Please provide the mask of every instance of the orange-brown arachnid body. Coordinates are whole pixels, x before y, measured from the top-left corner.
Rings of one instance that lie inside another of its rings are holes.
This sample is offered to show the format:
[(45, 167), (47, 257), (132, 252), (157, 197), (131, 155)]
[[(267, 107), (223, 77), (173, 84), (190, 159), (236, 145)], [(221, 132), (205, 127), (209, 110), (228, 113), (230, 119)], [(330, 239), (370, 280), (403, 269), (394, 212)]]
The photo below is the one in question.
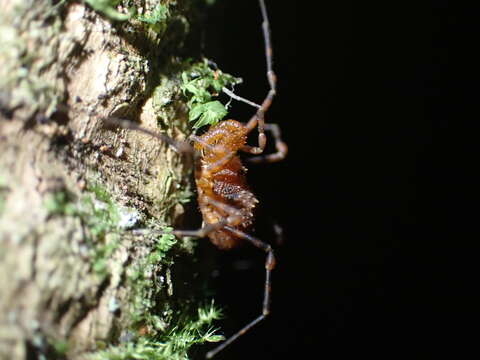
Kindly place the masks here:
[[(236, 153), (246, 142), (247, 132), (242, 124), (234, 120), (226, 120), (212, 128), (200, 138), (201, 142), (195, 143), (195, 149), (203, 153), (195, 173), (199, 205), (205, 224), (218, 224), (233, 215), (230, 225), (245, 232), (253, 223), (253, 211), (258, 201), (248, 187), (245, 175), (246, 171), (238, 156), (233, 156), (226, 164), (214, 165), (231, 153)], [(208, 236), (213, 244), (222, 249), (232, 249), (242, 240), (223, 227), (219, 228), (209, 232)], [(231, 210), (225, 206), (234, 207), (235, 210)], [(214, 163), (213, 169), (208, 168)]]
[[(235, 99), (245, 102), (257, 108), (256, 112), (246, 124), (232, 119), (223, 121), (210, 127), (202, 136), (193, 135), (189, 137), (193, 144), (193, 149), (188, 143), (176, 141), (166, 136), (141, 127), (127, 120), (106, 119), (105, 121), (121, 127), (140, 131), (164, 141), (181, 153), (193, 153), (196, 159), (195, 178), (198, 195), (198, 202), (203, 218), (204, 226), (197, 230), (174, 230), (173, 233), (178, 236), (208, 237), (214, 245), (221, 249), (229, 250), (246, 241), (266, 252), (267, 256), (265, 264), (266, 272), (262, 313), (239, 331), (208, 353), (207, 358), (212, 357), (265, 318), (270, 311), (271, 273), (275, 265), (274, 251), (270, 245), (248, 234), (249, 229), (254, 222), (254, 209), (258, 201), (248, 187), (245, 175), (246, 171), (238, 155), (240, 151), (256, 155), (248, 160), (253, 163), (281, 161), (287, 154), (287, 145), (282, 141), (279, 127), (275, 124), (265, 124), (264, 115), (269, 108), (276, 93), (276, 77), (272, 68), (272, 50), (270, 40), (270, 29), (264, 0), (259, 0), (263, 21), (262, 25), (264, 38), (267, 67), (267, 76), (270, 88), (261, 105), (255, 104), (232, 93), (227, 89), (222, 90)], [(270, 131), (274, 138), (276, 153), (262, 155), (266, 146), (265, 130)], [(253, 129), (258, 129), (258, 146), (246, 145), (248, 135)]]

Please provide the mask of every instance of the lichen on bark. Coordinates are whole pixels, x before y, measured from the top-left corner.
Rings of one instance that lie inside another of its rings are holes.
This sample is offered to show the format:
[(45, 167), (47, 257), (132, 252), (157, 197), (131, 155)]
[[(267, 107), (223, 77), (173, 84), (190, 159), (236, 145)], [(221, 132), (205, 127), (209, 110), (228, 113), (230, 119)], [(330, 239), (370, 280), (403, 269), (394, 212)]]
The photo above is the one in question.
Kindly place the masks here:
[[(82, 1), (16, 0), (0, 0), (0, 190), (0, 358), (11, 359), (39, 358), (106, 359), (115, 352), (156, 351), (157, 355), (173, 354), (179, 358), (187, 358), (187, 348), (196, 343), (220, 340), (206, 329), (219, 313), (207, 302), (196, 315), (194, 294), (181, 290), (186, 282), (190, 288), (195, 271), (191, 242), (166, 235), (133, 236), (129, 230), (133, 227), (161, 229), (178, 222), (192, 193), (190, 178), (192, 168), (189, 160), (156, 140), (131, 131), (104, 128), (101, 119), (107, 117), (127, 117), (145, 127), (162, 131), (177, 139), (183, 139), (189, 134), (188, 109), (181, 88), (181, 74), (189, 67), (184, 57), (196, 55), (186, 44), (199, 16), (198, 1), (141, 0), (107, 1), (120, 14), (128, 14), (127, 21), (119, 22)], [(175, 268), (178, 261), (194, 271), (176, 282)], [(172, 344), (182, 339), (184, 346)], [(192, 306), (178, 306), (183, 302)]]

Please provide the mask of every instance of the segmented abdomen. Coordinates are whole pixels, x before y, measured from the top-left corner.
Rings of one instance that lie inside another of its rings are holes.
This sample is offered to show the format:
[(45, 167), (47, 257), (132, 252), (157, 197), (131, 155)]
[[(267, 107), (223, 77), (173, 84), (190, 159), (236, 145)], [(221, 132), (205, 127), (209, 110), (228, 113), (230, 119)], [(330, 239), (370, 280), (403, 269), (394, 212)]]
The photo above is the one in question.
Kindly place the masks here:
[[(234, 213), (228, 211), (228, 208), (236, 210), (234, 215), (241, 215), (241, 221), (233, 227), (244, 232), (252, 225), (254, 216), (253, 212), (258, 201), (247, 185), (245, 175), (245, 170), (242, 165), (239, 158), (235, 157), (221, 170), (213, 174), (207, 186), (204, 181), (202, 185), (203, 191), (199, 195), (199, 202), (204, 221), (211, 224), (227, 218)], [(222, 249), (229, 249), (238, 245), (242, 241), (238, 237), (227, 230), (223, 228), (212, 232), (208, 235), (213, 244)], [(210, 204), (201, 197), (210, 198), (219, 203), (226, 205), (226, 209), (222, 209), (218, 206)]]

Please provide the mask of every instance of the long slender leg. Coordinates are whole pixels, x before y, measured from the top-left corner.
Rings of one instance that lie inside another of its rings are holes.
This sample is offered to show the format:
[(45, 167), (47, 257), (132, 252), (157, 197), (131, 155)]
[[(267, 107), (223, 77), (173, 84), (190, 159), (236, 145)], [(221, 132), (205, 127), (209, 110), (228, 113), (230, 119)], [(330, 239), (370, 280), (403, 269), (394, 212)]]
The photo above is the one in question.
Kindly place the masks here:
[(174, 230), (172, 233), (177, 236), (188, 236), (201, 238), (205, 237), (212, 232), (224, 228), (229, 225), (234, 226), (238, 225), (242, 220), (242, 216), (241, 211), (236, 208), (209, 198), (208, 197), (205, 203), (214, 207), (230, 215), (223, 220), (222, 220), (212, 224), (207, 224), (201, 228), (196, 230)]
[(190, 139), (200, 144), (204, 147), (209, 149), (210, 151), (218, 153), (224, 153), (226, 154), (217, 161), (209, 165), (202, 170), (207, 178), (209, 173), (213, 173), (220, 169), (233, 158), (237, 154), (236, 151), (232, 151), (220, 145), (215, 145), (209, 144), (202, 140), (201, 138), (191, 134)]
[[(227, 226), (235, 226), (241, 223), (243, 217), (241, 211), (234, 207), (217, 201), (206, 197), (204, 204), (206, 205), (210, 205), (228, 214), (228, 216), (222, 220), (215, 223), (205, 225), (199, 229), (195, 230), (174, 230), (170, 232), (176, 236), (182, 237), (183, 236), (187, 236), (199, 238), (203, 238), (207, 236), (212, 232), (226, 227)], [(160, 233), (162, 234), (166, 232), (162, 230), (140, 229), (136, 229), (132, 231), (134, 235), (144, 235), (147, 233)]]
[(276, 76), (273, 70), (273, 52), (271, 44), (271, 38), (269, 20), (264, 0), (259, 0), (263, 22), (262, 21), (262, 26), (265, 45), (265, 51), (267, 66), (267, 77), (270, 85), (270, 89), (257, 112), (248, 122), (246, 126), (249, 132), (258, 126), (258, 147), (252, 148), (251, 152), (255, 154), (261, 154), (265, 148), (266, 144), (266, 137), (264, 133), (265, 126), (264, 115), (270, 106), (276, 93)]
[(261, 108), (261, 105), (259, 105), (249, 100), (239, 96), (234, 93), (227, 88), (223, 86), (222, 91), (224, 92), (232, 98), (238, 101), (244, 102), (245, 103), (249, 105), (258, 109)]
[[(246, 102), (255, 107), (259, 107), (256, 113), (245, 126), (248, 133), (258, 126), (258, 147), (246, 146), (241, 150), (257, 155), (263, 153), (266, 143), (265, 129), (272, 129), (264, 122), (264, 115), (270, 106), (276, 93), (276, 76), (273, 70), (273, 52), (271, 42), (270, 27), (266, 8), (264, 0), (259, 0), (263, 20), (262, 25), (265, 47), (265, 53), (267, 65), (267, 77), (270, 85), (270, 89), (266, 97), (261, 105), (256, 104), (240, 97), (234, 96), (235, 99)], [(286, 144), (280, 140), (280, 135), (276, 139), (277, 154), (265, 157), (269, 161), (279, 161), (285, 157), (287, 150)], [(234, 152), (230, 152), (213, 164), (210, 165), (204, 170), (208, 172), (214, 172), (232, 159), (237, 154)], [(277, 125), (277, 129), (273, 130), (274, 134), (280, 134)]]
[(103, 122), (108, 125), (120, 127), (126, 129), (135, 130), (156, 138), (163, 142), (167, 143), (169, 145), (176, 151), (179, 153), (194, 153), (194, 150), (191, 145), (186, 142), (181, 141), (177, 141), (173, 139), (168, 136), (145, 128), (132, 121), (124, 119), (109, 117), (111, 118), (104, 118)]
[[(288, 145), (282, 140), (280, 128), (277, 124), (272, 123), (270, 124), (264, 124), (264, 129), (271, 132), (274, 138), (276, 150), (276, 152), (271, 154), (252, 157), (247, 159), (247, 161), (252, 163), (271, 162), (277, 162), (283, 160), (286, 156), (288, 152)], [(209, 145), (200, 138), (195, 136), (190, 136), (191, 139), (203, 145), (201, 146), (207, 147), (211, 150), (221, 153), (227, 153), (221, 159), (208, 166), (203, 170), (205, 174), (215, 172), (220, 169), (234, 157), (238, 154), (234, 151), (226, 151), (228, 150), (217, 145)], [(259, 154), (258, 147), (253, 147), (249, 145), (245, 145), (239, 150), (253, 154)]]
[(276, 262), (272, 247), (268, 244), (254, 237), (236, 229), (230, 226), (223, 227), (237, 236), (248, 241), (257, 247), (265, 251), (267, 254), (265, 265), (266, 272), (264, 288), (264, 296), (262, 310), (262, 314), (250, 322), (237, 332), (217, 347), (206, 354), (206, 358), (210, 359), (241, 336), (243, 335), (257, 324), (263, 320), (269, 315), (270, 311), (271, 278), (271, 273), (275, 266)]
[[(274, 138), (276, 150), (278, 150), (275, 153), (248, 158), (247, 161), (252, 163), (271, 162), (277, 162), (283, 160), (286, 156), (288, 152), (288, 147), (286, 143), (282, 140), (280, 128), (277, 124), (271, 123), (269, 124), (265, 124), (265, 129), (271, 132)], [(244, 146), (241, 151), (252, 153), (249, 146)]]
[(182, 237), (187, 236), (197, 238), (204, 238), (210, 233), (225, 227), (228, 222), (227, 220), (223, 220), (213, 224), (207, 224), (201, 228), (196, 230), (173, 230), (172, 232), (175, 236)]

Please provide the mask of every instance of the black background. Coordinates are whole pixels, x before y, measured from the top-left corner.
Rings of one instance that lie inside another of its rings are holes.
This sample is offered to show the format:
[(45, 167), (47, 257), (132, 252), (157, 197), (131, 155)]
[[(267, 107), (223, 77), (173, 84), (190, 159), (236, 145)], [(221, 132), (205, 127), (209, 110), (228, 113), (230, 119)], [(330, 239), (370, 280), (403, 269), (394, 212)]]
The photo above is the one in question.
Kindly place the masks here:
[[(474, 312), (467, 305), (475, 291), (467, 276), (475, 272), (475, 254), (457, 244), (475, 237), (469, 230), (476, 221), (476, 213), (467, 210), (473, 203), (469, 188), (474, 185), (476, 136), (472, 126), (478, 119), (476, 108), (478, 93), (478, 59), (474, 56), (478, 42), (478, 9), (466, 6), (454, 8), (449, 1), (397, 2), (315, 2), (316, 8), (305, 8), (305, 2), (267, 0), (273, 37), (274, 67), (278, 77), (278, 94), (266, 120), (279, 124), (290, 149), (289, 157), (282, 163), (250, 166), (249, 179), (262, 204), (257, 220), (257, 236), (275, 245), (275, 237), (269, 229), (273, 218), (284, 227), (284, 244), (277, 247), (278, 265), (274, 273), (271, 317), (220, 354), (217, 359), (253, 359), (301, 358), (301, 352), (308, 351), (320, 358), (334, 349), (336, 358), (345, 353), (393, 358), (412, 351), (425, 355), (455, 347), (457, 353), (469, 346), (473, 334), (465, 330)], [(221, 69), (244, 79), (244, 84), (236, 87), (236, 93), (260, 103), (267, 91), (260, 13), (256, 1), (218, 1), (209, 14), (205, 55), (215, 60)], [(226, 334), (231, 334), (261, 312), (264, 255), (259, 251), (245, 248), (238, 252), (221, 254), (219, 259), (218, 298), (229, 316), (222, 326)], [(247, 106), (235, 102), (230, 116), (246, 121), (254, 111)]]

